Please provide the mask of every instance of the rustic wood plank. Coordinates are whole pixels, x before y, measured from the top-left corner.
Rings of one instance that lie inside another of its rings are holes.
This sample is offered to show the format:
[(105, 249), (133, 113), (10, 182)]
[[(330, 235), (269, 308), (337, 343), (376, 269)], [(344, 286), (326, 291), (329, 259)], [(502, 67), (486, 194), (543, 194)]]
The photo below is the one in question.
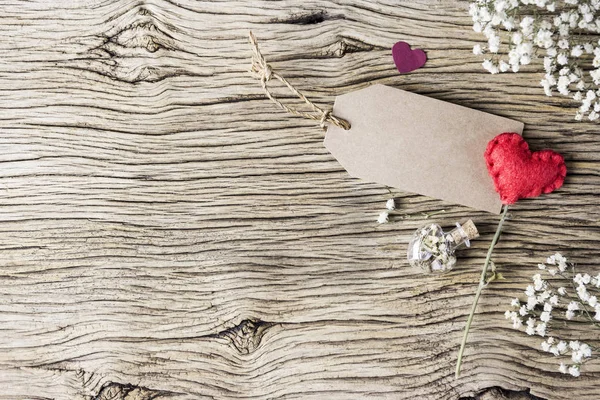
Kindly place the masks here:
[[(511, 298), (517, 296), (539, 261), (558, 249), (592, 273), (600, 266), (599, 150), (598, 125), (572, 121), (573, 105), (568, 99), (545, 97), (539, 86), (539, 62), (518, 74), (490, 76), (470, 50), (480, 37), (471, 31), (466, 2), (422, 0), (403, 4), (393, 1), (261, 1), (121, 0), (38, 1), (8, 2), (0, 11), (0, 105), (2, 112), (0, 143), (0, 245), (3, 271), (0, 277), (0, 386), (6, 399), (295, 398), (366, 398), (421, 399), (496, 398), (530, 394), (551, 399), (597, 399), (600, 395), (600, 365), (591, 363), (576, 381), (557, 372), (555, 360), (538, 351), (539, 342), (510, 329), (502, 315)], [(549, 146), (565, 155), (570, 173), (561, 191), (514, 206), (494, 258), (507, 279), (486, 289), (475, 319), (461, 379), (452, 378), (455, 358), (483, 258), (497, 222), (496, 216), (393, 190), (400, 212), (413, 215), (381, 226), (374, 222), (390, 194), (385, 187), (352, 179), (322, 146), (323, 134), (314, 123), (283, 114), (263, 97), (257, 82), (247, 75), (250, 53), (246, 38), (249, 28), (255, 32), (269, 61), (319, 104), (332, 104), (335, 96), (377, 82), (524, 121), (525, 135), (534, 150)], [(483, 234), (461, 258), (461, 267), (442, 277), (423, 276), (405, 263), (405, 245), (413, 231), (426, 221), (418, 213), (445, 210), (437, 219), (444, 226), (470, 215)], [(406, 76), (397, 75), (388, 50), (400, 39), (427, 50), (429, 59), (424, 69)], [(580, 339), (599, 340), (597, 332), (581, 329)]]

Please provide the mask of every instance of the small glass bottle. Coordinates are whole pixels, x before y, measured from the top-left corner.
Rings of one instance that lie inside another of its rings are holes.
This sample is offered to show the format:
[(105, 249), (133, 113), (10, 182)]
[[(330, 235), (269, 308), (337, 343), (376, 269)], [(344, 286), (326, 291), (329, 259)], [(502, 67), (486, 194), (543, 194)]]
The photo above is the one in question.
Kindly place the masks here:
[(470, 240), (474, 239), (480, 235), (471, 219), (462, 224), (456, 223), (456, 228), (445, 234), (439, 225), (434, 223), (428, 224), (417, 230), (409, 243), (407, 255), (410, 265), (419, 267), (428, 273), (440, 274), (451, 270), (456, 264), (455, 250), (462, 245), (470, 246)]

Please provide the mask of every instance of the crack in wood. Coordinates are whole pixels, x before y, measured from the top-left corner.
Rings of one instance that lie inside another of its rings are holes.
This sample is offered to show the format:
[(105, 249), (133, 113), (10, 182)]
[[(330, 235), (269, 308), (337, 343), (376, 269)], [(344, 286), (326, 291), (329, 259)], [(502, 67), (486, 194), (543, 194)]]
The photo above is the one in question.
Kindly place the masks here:
[(146, 387), (133, 385), (110, 382), (104, 385), (93, 399), (94, 400), (152, 400), (161, 397), (171, 397), (177, 394), (172, 392), (152, 389)]
[(534, 395), (530, 394), (530, 389), (520, 391), (516, 391), (510, 390), (495, 386), (495, 387), (486, 388), (472, 397), (462, 397), (458, 400), (546, 400)]
[(347, 37), (341, 37), (337, 41), (326, 48), (320, 56), (320, 58), (341, 58), (348, 54), (363, 52), (366, 52), (374, 50), (386, 50), (388, 49), (378, 46), (374, 45), (355, 39)]
[(278, 23), (300, 25), (309, 25), (318, 24), (331, 19), (343, 19), (343, 16), (338, 16), (334, 17), (330, 15), (324, 10), (318, 11), (311, 11), (304, 13), (299, 13), (291, 14), (288, 18), (282, 19), (276, 18), (269, 21), (272, 23)]
[(235, 326), (215, 334), (214, 337), (223, 338), (227, 339), (234, 348), (241, 354), (249, 354), (255, 351), (260, 344), (263, 337), (267, 330), (277, 324), (253, 319), (245, 319)]

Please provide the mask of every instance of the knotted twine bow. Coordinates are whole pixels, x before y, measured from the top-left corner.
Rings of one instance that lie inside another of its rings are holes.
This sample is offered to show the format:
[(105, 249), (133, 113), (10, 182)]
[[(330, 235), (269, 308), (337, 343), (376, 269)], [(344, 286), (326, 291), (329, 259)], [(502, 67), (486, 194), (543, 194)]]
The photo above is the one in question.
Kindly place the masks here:
[[(264, 93), (271, 101), (285, 111), (293, 115), (299, 116), (320, 122), (321, 129), (325, 129), (326, 123), (330, 123), (345, 130), (349, 130), (351, 126), (347, 120), (337, 117), (328, 111), (322, 109), (309, 100), (289, 83), (285, 78), (273, 71), (271, 67), (260, 52), (256, 38), (251, 31), (249, 34), (249, 39), (253, 50), (252, 65), (250, 73), (260, 80)], [(287, 106), (282, 103), (276, 98), (271, 93), (267, 86), (267, 82), (273, 78), (275, 78), (287, 86), (290, 91), (312, 108), (314, 113), (306, 113)]]

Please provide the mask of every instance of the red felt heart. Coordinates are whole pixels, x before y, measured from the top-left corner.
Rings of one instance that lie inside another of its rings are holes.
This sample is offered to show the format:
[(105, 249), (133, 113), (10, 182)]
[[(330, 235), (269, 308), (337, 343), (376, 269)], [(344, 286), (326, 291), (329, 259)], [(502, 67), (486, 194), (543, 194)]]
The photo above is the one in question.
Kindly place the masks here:
[(400, 73), (408, 73), (421, 67), (425, 64), (427, 57), (424, 51), (420, 49), (411, 49), (409, 44), (401, 41), (395, 44), (392, 49), (392, 56), (397, 68)]
[(494, 182), (496, 190), (500, 195), (503, 204), (514, 204), (518, 199), (536, 197), (543, 193), (549, 193), (561, 187), (567, 174), (563, 156), (551, 150), (544, 150), (532, 153), (524, 139), (518, 133), (504, 133), (497, 136), (489, 142), (484, 155), (486, 160), (488, 171)]

